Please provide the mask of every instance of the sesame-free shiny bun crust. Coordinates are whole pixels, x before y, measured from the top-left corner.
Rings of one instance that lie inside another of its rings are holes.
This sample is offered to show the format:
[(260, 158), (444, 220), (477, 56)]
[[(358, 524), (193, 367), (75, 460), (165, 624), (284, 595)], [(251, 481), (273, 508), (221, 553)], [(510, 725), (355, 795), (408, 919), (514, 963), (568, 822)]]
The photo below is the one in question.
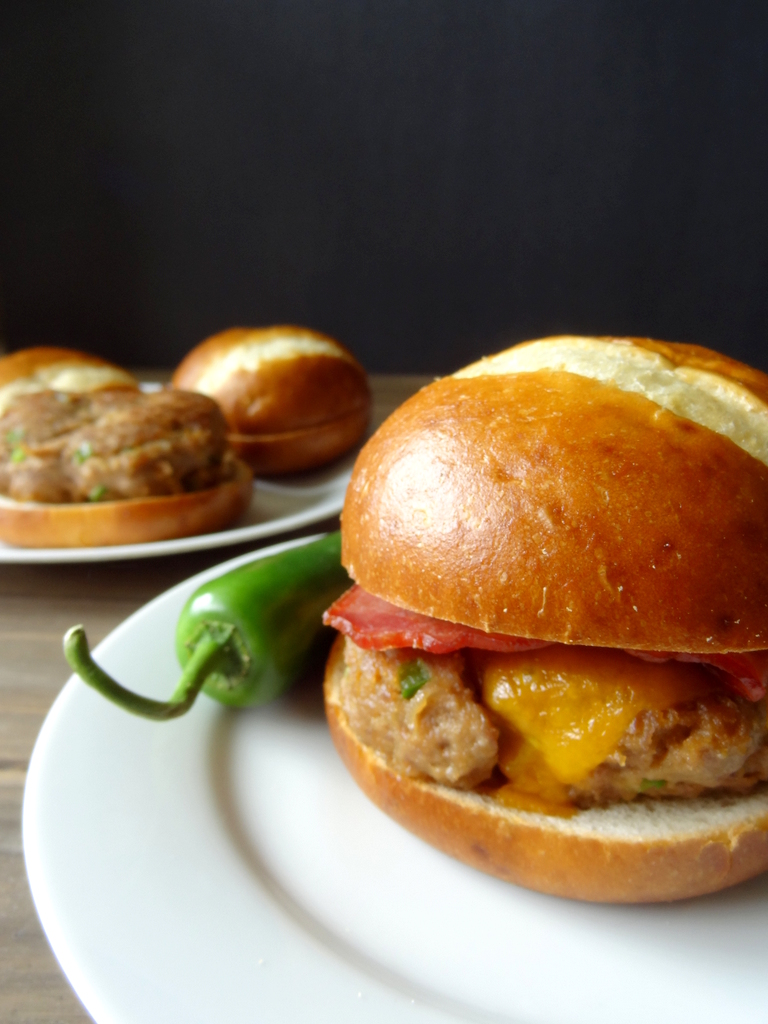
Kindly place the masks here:
[(19, 395), (32, 393), (48, 389), (73, 393), (95, 391), (105, 389), (138, 389), (139, 383), (131, 374), (112, 363), (97, 356), (75, 350), (49, 346), (39, 346), (20, 350), (0, 359), (0, 416)]
[[(644, 395), (558, 368), (445, 378), (421, 390), (390, 417), (363, 449), (355, 468), (343, 511), (343, 562), (353, 578), (367, 590), (399, 606), (489, 631), (578, 644), (692, 652), (749, 650), (768, 648), (768, 466), (722, 434), (666, 409)], [(716, 354), (700, 348), (639, 341), (638, 347), (674, 353), (676, 365), (687, 362), (742, 384), (762, 402), (764, 375), (728, 360), (718, 367)]]
[(367, 407), (318, 425), (274, 434), (249, 435), (229, 434), (228, 441), (237, 455), (263, 475), (278, 474), (308, 470), (331, 461), (354, 445), (365, 431), (369, 417), (369, 411)]
[(18, 379), (30, 378), (52, 367), (75, 370), (79, 368), (97, 368), (114, 372), (113, 380), (127, 387), (138, 387), (138, 382), (126, 371), (101, 357), (71, 349), (51, 346), (38, 346), (19, 350), (0, 359), (0, 388)]
[(768, 787), (763, 786), (747, 796), (706, 797), (694, 800), (639, 801), (581, 812), (569, 819), (505, 808), (486, 795), (456, 790), (433, 782), (405, 776), (391, 769), (382, 757), (356, 739), (339, 704), (337, 692), (343, 665), (343, 637), (338, 638), (330, 655), (325, 678), (325, 705), (332, 739), (344, 763), (361, 789), (377, 806), (405, 828), (443, 852), (475, 868), (515, 884), (549, 894), (587, 901), (623, 903), (672, 901), (714, 892), (758, 875), (768, 867)]
[(371, 399), (366, 373), (348, 349), (334, 339), (303, 327), (284, 325), (267, 328), (233, 328), (206, 339), (186, 356), (173, 375), (173, 386), (206, 394), (218, 401), (228, 423), (232, 448), (261, 475), (295, 472), (319, 466), (343, 454), (361, 438), (368, 423)]

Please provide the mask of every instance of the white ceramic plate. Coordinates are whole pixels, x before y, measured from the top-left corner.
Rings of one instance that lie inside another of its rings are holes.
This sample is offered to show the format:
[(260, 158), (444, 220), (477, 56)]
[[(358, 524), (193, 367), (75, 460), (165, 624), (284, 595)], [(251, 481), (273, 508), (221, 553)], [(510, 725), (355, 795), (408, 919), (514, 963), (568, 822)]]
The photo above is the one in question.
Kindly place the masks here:
[(276, 480), (255, 482), (251, 505), (236, 527), (219, 532), (155, 542), (125, 545), (77, 548), (20, 548), (0, 542), (0, 563), (73, 563), (141, 558), (182, 553), (233, 545), (273, 536), (317, 522), (337, 514), (341, 509), (357, 451), (325, 468)]
[[(75, 680), (70, 680), (47, 717), (32, 757), (24, 803), (24, 847), (31, 888), (44, 929), (67, 976), (97, 1024), (293, 1024), (297, 1022), (446, 1024), (457, 1021), (536, 1022), (543, 1024), (670, 1024), (693, 1019), (699, 1024), (763, 1024), (768, 1004), (768, 876), (718, 895), (667, 906), (621, 907), (585, 905), (534, 894), (483, 876), (423, 845), (370, 805), (342, 769), (325, 728), (317, 680), (266, 709), (230, 713), (204, 698), (186, 718), (160, 725), (129, 717)], [(178, 674), (172, 647), (175, 621), (184, 600), (201, 581), (254, 556), (245, 556), (194, 578), (161, 596), (122, 624), (97, 650), (97, 658), (125, 683), (156, 696), (168, 695)]]

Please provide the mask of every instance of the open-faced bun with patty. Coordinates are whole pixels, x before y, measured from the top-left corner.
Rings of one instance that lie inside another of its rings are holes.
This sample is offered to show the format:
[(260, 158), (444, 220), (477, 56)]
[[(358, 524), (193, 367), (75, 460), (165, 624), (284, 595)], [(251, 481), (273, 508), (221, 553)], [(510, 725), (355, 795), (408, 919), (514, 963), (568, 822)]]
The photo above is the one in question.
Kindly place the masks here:
[(364, 369), (345, 347), (333, 339), (306, 328), (288, 325), (265, 328), (232, 328), (208, 338), (187, 355), (173, 375), (173, 386), (207, 394), (219, 402), (229, 426), (229, 440), (236, 452), (259, 474), (282, 474), (309, 469), (327, 463), (350, 449), (365, 432), (370, 413), (370, 391)]
[(768, 869), (768, 422), (768, 376), (703, 348), (635, 339), (557, 337), (517, 346), (425, 387), (391, 416), (360, 453), (348, 491), (342, 517), (343, 562), (357, 586), (331, 608), (325, 619), (345, 634), (334, 647), (326, 674), (326, 707), (335, 745), (360, 786), (382, 809), (425, 840), (481, 870), (543, 892), (587, 900), (620, 902), (672, 900), (715, 891)]
[(157, 541), (215, 531), (230, 525), (248, 508), (252, 494), (252, 472), (233, 453), (226, 440), (226, 425), (216, 402), (202, 395), (169, 390), (149, 394), (123, 387), (103, 388), (83, 393), (48, 389), (19, 394), (0, 417), (0, 540), (23, 547), (67, 547), (121, 545)]
[(49, 389), (61, 392), (77, 393), (105, 389), (138, 389), (139, 385), (135, 377), (120, 367), (100, 357), (72, 349), (49, 346), (39, 346), (19, 350), (0, 359), (0, 416), (17, 396)]

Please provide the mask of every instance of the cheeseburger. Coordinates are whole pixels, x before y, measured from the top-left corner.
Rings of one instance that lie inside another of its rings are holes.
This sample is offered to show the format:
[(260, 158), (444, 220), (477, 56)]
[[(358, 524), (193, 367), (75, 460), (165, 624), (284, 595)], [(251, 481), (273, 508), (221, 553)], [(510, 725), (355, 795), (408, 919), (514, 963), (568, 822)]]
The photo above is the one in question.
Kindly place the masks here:
[(334, 742), (351, 773), (370, 798), (406, 828), (472, 866), (529, 888), (572, 898), (621, 902), (673, 900), (719, 890), (768, 869), (768, 734), (765, 697), (768, 680), (768, 375), (702, 347), (641, 339), (555, 337), (519, 345), (426, 386), (385, 422), (358, 457), (343, 509), (343, 563), (356, 584), (327, 611), (325, 621), (340, 631), (325, 672), (326, 707)]

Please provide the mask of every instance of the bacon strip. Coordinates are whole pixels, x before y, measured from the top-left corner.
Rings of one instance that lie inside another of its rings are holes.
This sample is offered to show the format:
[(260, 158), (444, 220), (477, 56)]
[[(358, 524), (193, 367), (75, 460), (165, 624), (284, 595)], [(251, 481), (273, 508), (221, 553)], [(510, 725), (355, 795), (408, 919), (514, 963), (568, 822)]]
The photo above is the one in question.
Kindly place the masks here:
[(726, 685), (737, 694), (755, 703), (765, 697), (768, 689), (768, 652), (696, 653), (655, 652), (628, 650), (627, 653), (650, 662), (676, 661), (702, 664), (716, 671)]
[(359, 647), (375, 650), (394, 648), (416, 648), (437, 654), (449, 653), (467, 647), (510, 653), (548, 646), (548, 642), (493, 633), (486, 633), (478, 629), (437, 619), (395, 606), (369, 593), (356, 584), (341, 596), (324, 614), (323, 621), (351, 638)]
[(724, 674), (727, 685), (737, 693), (754, 702), (764, 698), (768, 689), (768, 659), (763, 651), (754, 653), (730, 653), (714, 654), (701, 658), (703, 662), (712, 666), (720, 673)]
[[(323, 621), (351, 638), (358, 646), (366, 649), (415, 648), (438, 654), (448, 653), (467, 647), (507, 653), (513, 653), (550, 646), (547, 641), (484, 632), (474, 628), (437, 619), (392, 605), (355, 585), (338, 599), (324, 614)], [(753, 702), (765, 697), (768, 686), (768, 652), (700, 654), (627, 650), (630, 655), (652, 662), (673, 660), (703, 664), (715, 670), (727, 687), (737, 694)]]

